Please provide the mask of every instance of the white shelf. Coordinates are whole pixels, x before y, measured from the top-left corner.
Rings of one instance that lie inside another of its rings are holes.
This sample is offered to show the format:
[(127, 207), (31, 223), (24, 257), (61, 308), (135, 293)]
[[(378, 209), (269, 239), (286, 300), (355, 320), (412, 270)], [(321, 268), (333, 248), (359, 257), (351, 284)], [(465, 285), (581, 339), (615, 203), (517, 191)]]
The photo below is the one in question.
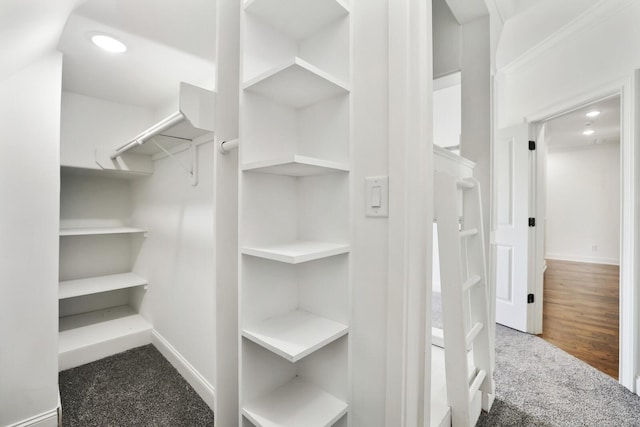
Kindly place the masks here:
[(287, 157), (243, 164), (242, 170), (250, 172), (280, 175), (300, 177), (305, 176), (319, 175), (349, 171), (348, 165), (346, 164), (298, 155), (292, 155)]
[(242, 247), (242, 253), (244, 254), (292, 264), (300, 263), (332, 256), (349, 252), (350, 248), (348, 244), (320, 242), (297, 241), (292, 243), (266, 246), (250, 247)]
[(348, 333), (348, 327), (344, 324), (303, 311), (296, 310), (284, 315), (273, 317), (251, 326), (242, 329), (242, 336), (260, 345), (294, 363)]
[(350, 92), (345, 84), (327, 73), (299, 58), (294, 57), (246, 82), (243, 88), (248, 91), (257, 93), (292, 107), (300, 108), (331, 98)]
[(151, 325), (141, 316), (128, 306), (119, 306), (102, 310), (59, 318), (59, 369), (64, 370), (139, 346), (151, 343)]
[(59, 299), (63, 299), (121, 289), (145, 285), (147, 284), (147, 280), (135, 274), (136, 273), (126, 273), (80, 279), (75, 280), (63, 281), (59, 282)]
[(251, 421), (254, 425), (262, 427), (287, 427), (318, 426), (331, 426), (341, 418), (348, 410), (348, 405), (334, 396), (299, 378), (294, 379), (270, 393), (247, 403), (242, 409), (243, 415)]
[(307, 1), (293, 0), (247, 0), (245, 4), (245, 10), (267, 23), (289, 37), (297, 40), (305, 38), (315, 33), (325, 26), (348, 14), (348, 9), (344, 2), (339, 0), (311, 0)]
[(72, 236), (93, 235), (116, 234), (144, 233), (147, 231), (139, 228), (129, 227), (84, 227), (80, 228), (60, 228), (60, 236)]

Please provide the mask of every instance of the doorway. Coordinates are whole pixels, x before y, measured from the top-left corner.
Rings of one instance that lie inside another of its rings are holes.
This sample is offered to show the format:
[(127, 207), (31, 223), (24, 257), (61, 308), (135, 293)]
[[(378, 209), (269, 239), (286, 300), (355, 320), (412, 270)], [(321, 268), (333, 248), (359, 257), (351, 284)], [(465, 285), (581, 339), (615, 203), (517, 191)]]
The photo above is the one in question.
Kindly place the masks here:
[(620, 280), (621, 205), (620, 96), (616, 95), (579, 107), (538, 124), (537, 180), (536, 202), (539, 225), (537, 248), (538, 263), (542, 266), (543, 293), (541, 337), (606, 374), (618, 379), (619, 354)]

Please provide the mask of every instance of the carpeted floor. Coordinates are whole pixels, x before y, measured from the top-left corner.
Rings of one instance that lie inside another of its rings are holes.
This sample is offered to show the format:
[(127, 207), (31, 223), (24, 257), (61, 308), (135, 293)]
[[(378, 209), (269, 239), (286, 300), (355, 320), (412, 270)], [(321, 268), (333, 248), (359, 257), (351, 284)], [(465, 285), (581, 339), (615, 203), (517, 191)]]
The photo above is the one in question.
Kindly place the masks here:
[(63, 408), (63, 427), (118, 426), (213, 426), (213, 412), (192, 388), (157, 350), (151, 344), (72, 369), (60, 372), (59, 377), (60, 391)]
[[(483, 413), (475, 427), (587, 427), (640, 427), (640, 397), (628, 391), (612, 378), (536, 336), (522, 333), (497, 324), (496, 333), (496, 369), (494, 375), (496, 386), (496, 400), (489, 414)], [(441, 325), (441, 305), (440, 294), (433, 293), (433, 326)]]

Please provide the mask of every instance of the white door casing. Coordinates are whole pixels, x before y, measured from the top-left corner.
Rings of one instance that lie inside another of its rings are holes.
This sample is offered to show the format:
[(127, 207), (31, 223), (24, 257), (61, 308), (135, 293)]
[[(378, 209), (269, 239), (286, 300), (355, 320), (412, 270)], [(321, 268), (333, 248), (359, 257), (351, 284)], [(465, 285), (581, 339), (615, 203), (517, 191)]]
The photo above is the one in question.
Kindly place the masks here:
[(496, 322), (523, 332), (530, 332), (529, 315), (530, 308), (526, 298), (529, 291), (529, 257), (530, 231), (528, 223), (530, 204), (530, 176), (529, 128), (526, 123), (514, 127), (496, 130), (494, 138), (492, 190), (493, 211), (491, 229), (491, 260), (496, 296)]

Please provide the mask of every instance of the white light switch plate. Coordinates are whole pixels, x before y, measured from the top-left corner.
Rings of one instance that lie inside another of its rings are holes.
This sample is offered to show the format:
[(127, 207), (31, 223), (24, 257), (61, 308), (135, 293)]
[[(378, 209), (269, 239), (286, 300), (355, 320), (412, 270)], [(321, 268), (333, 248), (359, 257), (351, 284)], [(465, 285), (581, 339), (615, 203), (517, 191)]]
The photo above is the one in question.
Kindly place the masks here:
[(366, 201), (365, 212), (367, 217), (388, 217), (389, 195), (388, 176), (374, 176), (365, 178), (366, 188)]

